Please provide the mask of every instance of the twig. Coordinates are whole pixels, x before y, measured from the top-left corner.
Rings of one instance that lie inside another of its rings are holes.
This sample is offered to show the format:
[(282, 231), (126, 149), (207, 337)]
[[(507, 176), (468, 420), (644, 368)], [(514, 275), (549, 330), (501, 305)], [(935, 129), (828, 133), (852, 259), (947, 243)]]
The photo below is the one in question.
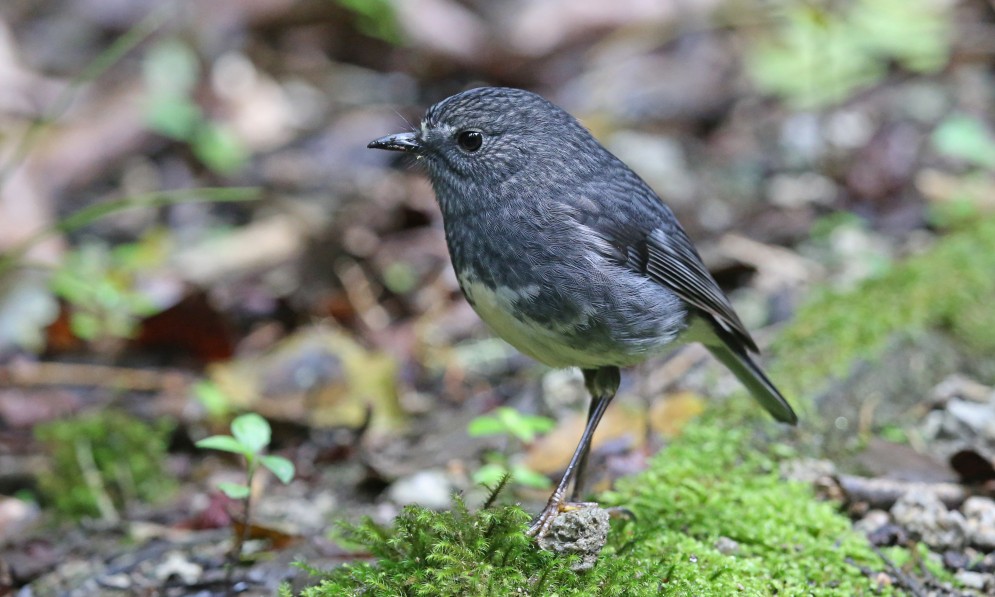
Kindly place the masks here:
[(226, 596), (231, 597), (234, 595), (234, 585), (233, 580), (235, 568), (240, 564), (244, 544), (251, 538), (251, 526), (252, 484), (255, 471), (255, 467), (249, 463), (246, 478), (246, 485), (249, 490), (248, 494), (243, 501), (244, 506), (242, 520), (242, 529), (235, 533), (235, 542), (229, 557), (229, 564), (225, 574)]
[(35, 119), (18, 143), (8, 161), (0, 169), (0, 189), (4, 185), (12, 172), (24, 159), (33, 146), (38, 134), (48, 125), (62, 116), (70, 106), (78, 90), (84, 83), (93, 81), (101, 76), (129, 52), (154, 33), (164, 23), (168, 4), (164, 4), (159, 8), (155, 9), (97, 56), (61, 92), (39, 118)]
[(90, 443), (83, 439), (77, 439), (74, 443), (76, 459), (87, 487), (93, 496), (102, 519), (113, 524), (120, 522), (120, 517), (109, 496), (106, 491), (103, 480), (95, 461)]
[(260, 196), (260, 189), (253, 187), (207, 187), (172, 191), (155, 192), (106, 201), (88, 206), (37, 232), (4, 253), (0, 259), (0, 275), (14, 267), (29, 249), (41, 240), (53, 234), (71, 232), (84, 227), (108, 215), (129, 209), (158, 207), (189, 202), (228, 202), (257, 200)]
[(849, 475), (838, 475), (835, 480), (850, 502), (867, 502), (871, 507), (886, 509), (891, 507), (899, 499), (908, 492), (915, 492), (920, 493), (927, 492), (933, 494), (948, 507), (954, 507), (960, 504), (969, 496), (969, 492), (962, 486), (954, 483), (934, 483), (912, 482), (883, 478), (868, 478)]
[(926, 597), (927, 593), (917, 580), (910, 575), (906, 574), (889, 559), (884, 554), (878, 547), (871, 545), (873, 550), (886, 565), (889, 571), (908, 592), (915, 597)]
[(156, 392), (164, 390), (175, 384), (174, 379), (185, 377), (183, 373), (86, 364), (50, 362), (18, 363), (0, 367), (0, 385), (9, 386), (30, 387), (56, 385), (79, 386), (145, 392)]

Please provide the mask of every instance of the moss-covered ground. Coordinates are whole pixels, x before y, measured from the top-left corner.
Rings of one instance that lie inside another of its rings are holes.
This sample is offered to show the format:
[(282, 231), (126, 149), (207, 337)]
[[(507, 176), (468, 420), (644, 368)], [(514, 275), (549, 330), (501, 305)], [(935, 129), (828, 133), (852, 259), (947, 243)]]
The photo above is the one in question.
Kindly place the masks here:
[(881, 276), (868, 281), (855, 291), (846, 293), (818, 292), (802, 307), (772, 345), (770, 373), (786, 395), (797, 397), (802, 408), (811, 404), (804, 399), (819, 393), (835, 380), (845, 377), (857, 362), (875, 362), (897, 335), (921, 335), (931, 329), (942, 328), (952, 333), (967, 349), (980, 354), (995, 352), (995, 310), (991, 307), (995, 292), (995, 218), (988, 218), (943, 237), (927, 251), (895, 266)]
[[(331, 572), (319, 585), (304, 592), (310, 597), (350, 594), (395, 595), (692, 595), (715, 594), (785, 595), (818, 594), (860, 595), (880, 592), (854, 563), (879, 570), (880, 562), (865, 541), (850, 530), (850, 522), (830, 503), (816, 501), (809, 486), (780, 479), (775, 459), (753, 444), (757, 441), (743, 428), (726, 428), (709, 420), (691, 425), (679, 440), (655, 457), (648, 471), (620, 483), (618, 489), (602, 497), (603, 502), (623, 506), (635, 513), (635, 521), (616, 521), (610, 541), (594, 569), (583, 574), (571, 571), (572, 560), (536, 549), (523, 534), (530, 516), (516, 506), (487, 509), (471, 514), (462, 509), (439, 514), (408, 507), (392, 529), (382, 529), (368, 522), (352, 531), (353, 538), (377, 558), (376, 563), (349, 564)], [(732, 539), (739, 547), (719, 551), (720, 538)]]
[[(778, 461), (795, 453), (783, 440), (766, 440), (757, 429), (774, 430), (773, 424), (760, 421), (745, 399), (715, 409), (704, 419), (693, 423), (655, 459), (644, 473), (620, 482), (616, 490), (600, 497), (603, 503), (623, 506), (635, 512), (635, 521), (616, 522), (598, 565), (586, 573), (572, 572), (571, 559), (538, 550), (523, 533), (530, 516), (518, 507), (504, 506), (471, 513), (462, 508), (443, 514), (409, 507), (389, 530), (366, 522), (352, 530), (353, 539), (376, 557), (374, 562), (347, 565), (326, 573), (319, 584), (304, 592), (309, 597), (355, 594), (386, 595), (774, 595), (842, 595), (889, 594), (894, 588), (876, 585), (861, 569), (882, 570), (886, 566), (833, 503), (818, 501), (809, 486), (780, 478)], [(942, 326), (969, 346), (989, 348), (992, 336), (978, 332), (980, 324), (990, 330), (995, 316), (987, 304), (995, 294), (995, 220), (986, 220), (943, 238), (932, 248), (848, 294), (818, 293), (777, 340), (772, 375), (804, 412), (814, 410), (805, 402), (834, 380), (844, 378), (857, 362), (873, 362), (897, 334), (916, 334)], [(717, 548), (723, 537), (739, 546), (733, 550)], [(903, 551), (895, 548), (890, 556), (900, 561)]]

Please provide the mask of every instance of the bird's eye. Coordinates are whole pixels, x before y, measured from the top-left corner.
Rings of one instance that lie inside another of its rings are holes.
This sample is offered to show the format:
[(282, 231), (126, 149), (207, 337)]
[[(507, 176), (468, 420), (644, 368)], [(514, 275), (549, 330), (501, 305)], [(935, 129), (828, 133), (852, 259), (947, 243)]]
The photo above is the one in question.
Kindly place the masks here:
[(457, 137), (457, 143), (461, 149), (467, 152), (475, 152), (482, 146), (483, 140), (483, 136), (481, 132), (477, 131), (461, 131)]

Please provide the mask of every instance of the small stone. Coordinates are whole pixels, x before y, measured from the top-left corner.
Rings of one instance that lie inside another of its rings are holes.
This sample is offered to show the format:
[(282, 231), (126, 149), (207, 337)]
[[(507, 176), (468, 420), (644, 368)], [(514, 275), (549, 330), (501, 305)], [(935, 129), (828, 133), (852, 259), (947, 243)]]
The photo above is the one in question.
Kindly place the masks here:
[(780, 476), (788, 480), (792, 480), (812, 484), (825, 477), (830, 477), (836, 474), (835, 465), (830, 461), (826, 460), (808, 459), (801, 459), (799, 460), (794, 460), (783, 463), (780, 468)]
[(740, 547), (739, 543), (732, 539), (724, 536), (722, 536), (715, 542), (715, 548), (724, 555), (731, 555), (735, 554), (739, 551)]
[(884, 547), (905, 544), (908, 540), (908, 535), (903, 527), (892, 523), (886, 523), (867, 533), (868, 541), (873, 545), (879, 547)]
[(537, 539), (538, 546), (545, 550), (564, 555), (577, 554), (582, 558), (573, 568), (577, 572), (591, 569), (596, 562), (599, 554), (606, 542), (609, 529), (609, 512), (595, 504), (587, 506), (563, 512), (554, 519), (547, 532)]
[(874, 583), (880, 588), (884, 588), (891, 587), (893, 583), (891, 576), (885, 572), (878, 572), (874, 577)]
[(935, 386), (932, 392), (932, 399), (938, 403), (945, 403), (953, 399), (959, 399), (977, 403), (987, 403), (995, 401), (995, 391), (990, 387), (960, 374), (952, 374)]
[(955, 571), (967, 568), (970, 562), (970, 559), (966, 553), (958, 551), (945, 551), (942, 556), (944, 567), (951, 571)]
[(875, 125), (866, 113), (853, 110), (840, 110), (830, 115), (825, 126), (825, 135), (828, 141), (838, 147), (848, 149), (859, 149), (868, 143), (875, 130)]
[(424, 470), (399, 479), (392, 484), (387, 492), (390, 500), (399, 505), (417, 504), (430, 509), (443, 510), (450, 507), (453, 493), (453, 488), (448, 478), (444, 472), (439, 470)]
[(817, 162), (826, 150), (826, 144), (823, 132), (820, 125), (820, 118), (811, 112), (802, 112), (787, 118), (783, 121), (780, 133), (780, 141), (787, 152), (793, 154), (794, 158), (800, 161), (810, 163)]
[(973, 496), (965, 501), (961, 509), (966, 519), (968, 540), (970, 544), (984, 551), (995, 549), (995, 501), (987, 497)]
[(955, 579), (965, 587), (981, 591), (986, 589), (986, 587), (995, 587), (995, 576), (988, 574), (966, 570), (960, 570), (955, 573)]
[(554, 411), (577, 404), (583, 404), (588, 398), (581, 372), (575, 368), (550, 370), (542, 377), (542, 391), (545, 404)]
[(160, 581), (164, 581), (174, 577), (179, 579), (187, 585), (191, 585), (197, 582), (203, 572), (203, 567), (189, 559), (183, 552), (173, 550), (167, 553), (162, 563), (158, 565), (155, 571), (155, 575)]
[(97, 578), (97, 583), (102, 587), (110, 589), (127, 590), (132, 587), (132, 581), (130, 576), (125, 573), (117, 573), (115, 574), (106, 574)]
[(869, 511), (859, 520), (853, 525), (854, 530), (862, 533), (868, 535), (872, 532), (882, 527), (890, 522), (890, 515), (885, 511), (878, 509), (874, 509)]
[(955, 550), (962, 549), (966, 543), (967, 529), (965, 518), (960, 512), (948, 510), (935, 494), (925, 491), (910, 491), (903, 495), (892, 507), (891, 513), (896, 523), (905, 528), (914, 539), (920, 540), (936, 550), (950, 549)]
[(995, 574), (995, 553), (988, 553), (983, 556), (980, 561), (976, 561), (971, 567), (973, 571)]
[(771, 178), (766, 193), (770, 202), (781, 207), (790, 208), (797, 208), (812, 204), (828, 204), (838, 195), (838, 187), (829, 179), (816, 173), (809, 172), (798, 175), (790, 174), (779, 174)]
[(976, 433), (983, 433), (987, 428), (991, 427), (991, 423), (995, 418), (995, 405), (987, 403), (980, 403), (954, 398), (948, 401), (946, 405), (946, 410), (956, 419), (967, 426)]

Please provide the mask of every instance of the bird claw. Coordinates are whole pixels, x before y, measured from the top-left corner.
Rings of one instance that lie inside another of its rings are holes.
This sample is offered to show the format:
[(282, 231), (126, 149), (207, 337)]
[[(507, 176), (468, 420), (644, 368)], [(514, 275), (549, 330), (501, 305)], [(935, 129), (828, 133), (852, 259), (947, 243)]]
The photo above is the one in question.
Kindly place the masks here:
[(561, 500), (550, 500), (536, 519), (526, 532), (528, 536), (538, 539), (546, 535), (554, 521), (560, 514), (585, 508), (594, 507), (598, 507), (598, 503), (594, 502), (569, 502)]

